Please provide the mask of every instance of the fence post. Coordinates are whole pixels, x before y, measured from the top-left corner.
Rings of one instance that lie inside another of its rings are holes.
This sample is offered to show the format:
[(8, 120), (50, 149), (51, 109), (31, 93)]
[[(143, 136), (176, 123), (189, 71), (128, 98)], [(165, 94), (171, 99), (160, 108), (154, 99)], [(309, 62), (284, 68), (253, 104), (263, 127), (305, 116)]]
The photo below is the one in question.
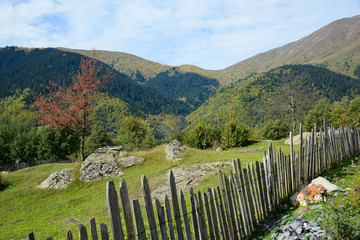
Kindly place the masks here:
[(107, 184), (107, 201), (109, 213), (110, 221), (112, 229), (112, 235), (114, 240), (123, 240), (124, 238), (122, 226), (121, 222), (119, 205), (117, 193), (115, 189), (114, 182), (112, 181), (108, 181)]
[(152, 202), (150, 189), (148, 181), (145, 175), (143, 175), (142, 178), (142, 187), (141, 185), (144, 200), (146, 212), (147, 217), (150, 230), (150, 235), (152, 240), (158, 240), (158, 232), (157, 230), (155, 216)]
[(142, 215), (140, 207), (139, 201), (140, 200), (136, 199), (132, 201), (133, 204), (133, 208), (135, 220), (137, 233), (138, 240), (146, 240), (147, 238)]
[(100, 226), (100, 228), (102, 240), (109, 240), (108, 228), (106, 224), (105, 223), (101, 223)]
[(88, 236), (87, 231), (85, 226), (81, 224), (79, 224), (79, 228), (80, 240), (88, 240)]
[(98, 238), (96, 224), (95, 218), (91, 218), (90, 221), (90, 230), (92, 238), (92, 240), (98, 240)]
[(73, 235), (70, 229), (67, 233), (67, 240), (73, 240)]
[(175, 240), (174, 230), (173, 226), (172, 217), (170, 206), (169, 199), (166, 193), (164, 198), (165, 206), (165, 210), (167, 218), (167, 223), (169, 231), (169, 235), (171, 240)]
[(125, 179), (121, 179), (120, 181), (120, 185), (119, 189), (121, 201), (122, 203), (125, 221), (128, 239), (131, 240), (135, 240), (135, 232), (132, 215), (131, 210), (130, 200), (129, 197), (127, 185)]
[(34, 234), (35, 233), (31, 232), (27, 234), (27, 240), (35, 240)]
[(185, 200), (184, 195), (181, 189), (179, 189), (180, 202), (182, 213), (183, 218), (184, 222), (185, 232), (186, 236), (185, 234), (187, 240), (191, 240), (192, 238), (190, 226), (189, 219), (187, 211), (186, 203)]
[(184, 238), (181, 220), (180, 210), (179, 208), (179, 204), (177, 196), (176, 184), (174, 175), (172, 171), (170, 171), (169, 178), (169, 183), (170, 191), (172, 199), (173, 208), (176, 225), (178, 240), (183, 240)]
[(164, 210), (160, 203), (161, 202), (157, 199), (156, 198), (155, 203), (158, 215), (159, 222), (161, 233), (162, 238), (163, 240), (167, 240), (167, 234), (166, 223)]

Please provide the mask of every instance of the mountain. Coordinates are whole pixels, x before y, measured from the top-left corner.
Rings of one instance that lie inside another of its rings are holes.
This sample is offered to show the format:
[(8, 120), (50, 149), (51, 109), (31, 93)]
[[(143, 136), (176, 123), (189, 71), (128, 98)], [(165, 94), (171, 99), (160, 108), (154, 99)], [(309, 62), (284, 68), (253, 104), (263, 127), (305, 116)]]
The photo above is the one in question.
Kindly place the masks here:
[(286, 102), (281, 97), (290, 95), (288, 88), (292, 88), (292, 94), (295, 94), (299, 103), (297, 111), (298, 117), (302, 120), (307, 111), (319, 100), (325, 97), (332, 102), (341, 100), (342, 97), (347, 96), (351, 97), (360, 93), (360, 80), (331, 71), (323, 67), (319, 67), (310, 65), (285, 65), (271, 70), (264, 73), (259, 73), (218, 90), (217, 94), (212, 97), (204, 104), (199, 108), (186, 117), (187, 120), (193, 124), (199, 121), (204, 121), (222, 124), (230, 120), (231, 118), (236, 119), (253, 127), (260, 126), (268, 120), (282, 119), (281, 120), (291, 123), (291, 115), (287, 110)]
[[(214, 94), (224, 80), (224, 75), (217, 71), (205, 70), (193, 65), (174, 66), (164, 65), (151, 61), (126, 53), (98, 50), (96, 51), (99, 56), (99, 60), (109, 65), (118, 71), (125, 74), (132, 79), (146, 86), (152, 87), (174, 99), (180, 99), (192, 106), (193, 110), (198, 107)], [(90, 57), (93, 51), (73, 49), (59, 48), (60, 50), (78, 53)]]
[[(27, 88), (39, 93), (43, 90), (50, 80), (61, 84), (65, 79), (65, 84), (69, 84), (73, 76), (78, 70), (82, 56), (79, 54), (52, 48), (36, 49), (32, 49), (12, 47), (0, 48), (0, 98), (11, 95), (17, 91)], [(139, 114), (152, 114), (154, 115), (162, 113), (178, 115), (186, 115), (191, 112), (191, 107), (182, 101), (179, 101), (160, 92), (156, 89), (144, 86), (134, 81), (124, 74), (112, 69), (114, 77), (106, 87), (104, 91), (108, 92), (111, 96), (116, 97), (125, 102), (129, 105), (130, 109)], [(105, 67), (110, 67), (102, 63)]]
[(325, 26), (306, 37), (297, 41), (275, 49), (262, 53), (223, 69), (228, 74), (233, 75), (234, 79), (244, 78), (253, 73), (263, 72), (287, 64), (310, 64), (323, 66), (331, 70), (353, 77), (360, 78), (360, 15), (348, 18), (338, 20)]

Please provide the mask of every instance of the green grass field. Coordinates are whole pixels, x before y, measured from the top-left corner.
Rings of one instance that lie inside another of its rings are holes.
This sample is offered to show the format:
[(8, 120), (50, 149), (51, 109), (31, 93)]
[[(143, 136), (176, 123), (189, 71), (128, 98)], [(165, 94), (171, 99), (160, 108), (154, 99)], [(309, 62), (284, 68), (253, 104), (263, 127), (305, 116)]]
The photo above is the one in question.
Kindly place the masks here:
[[(83, 224), (89, 229), (89, 221), (92, 217), (96, 218), (97, 223), (107, 223), (110, 230), (106, 198), (106, 182), (111, 180), (115, 182), (115, 187), (119, 189), (119, 180), (124, 177), (129, 188), (130, 199), (139, 198), (142, 204), (141, 183), (141, 175), (146, 175), (152, 190), (167, 183), (166, 173), (173, 168), (186, 165), (197, 165), (210, 162), (223, 161), (229, 161), (239, 158), (244, 166), (248, 162), (262, 161), (264, 152), (268, 147), (270, 142), (264, 140), (242, 148), (235, 148), (219, 152), (212, 150), (199, 150), (188, 148), (186, 152), (181, 156), (182, 160), (175, 163), (166, 160), (164, 151), (165, 145), (159, 146), (149, 151), (143, 151), (128, 153), (145, 158), (145, 162), (139, 165), (124, 170), (124, 175), (120, 177), (104, 179), (87, 183), (79, 181), (80, 173), (80, 163), (66, 164), (49, 164), (32, 167), (3, 175), (4, 181), (7, 186), (0, 194), (0, 239), (13, 239), (25, 238), (28, 232), (34, 232), (36, 239), (44, 239), (51, 236), (57, 239), (64, 239), (68, 230), (72, 230), (73, 234), (77, 235), (79, 223)], [(73, 182), (66, 190), (47, 190), (39, 189), (35, 187), (52, 173), (68, 167), (73, 167)], [(204, 178), (194, 191), (204, 190), (208, 187), (218, 186), (217, 173)], [(272, 142), (277, 148), (281, 147), (283, 152), (290, 153), (290, 147), (281, 141)], [(78, 222), (66, 224), (69, 219), (79, 220)]]

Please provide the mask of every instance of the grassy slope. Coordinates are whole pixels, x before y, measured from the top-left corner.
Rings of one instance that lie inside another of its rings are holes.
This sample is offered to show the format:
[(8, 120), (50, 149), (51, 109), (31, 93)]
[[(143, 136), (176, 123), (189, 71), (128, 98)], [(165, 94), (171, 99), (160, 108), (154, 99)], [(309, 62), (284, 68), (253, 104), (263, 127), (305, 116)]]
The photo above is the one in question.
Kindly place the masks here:
[[(58, 239), (62, 239), (66, 236), (66, 232), (70, 229), (77, 235), (78, 223), (82, 223), (89, 229), (89, 219), (95, 217), (98, 224), (102, 222), (107, 223), (110, 229), (107, 210), (106, 195), (106, 181), (113, 180), (118, 190), (120, 177), (104, 179), (89, 183), (79, 182), (79, 163), (73, 164), (51, 164), (28, 168), (2, 176), (9, 185), (4, 191), (0, 192), (0, 233), (0, 239), (24, 238), (28, 232), (34, 231), (36, 238), (44, 238), (51, 236)], [(174, 163), (165, 160), (164, 145), (157, 147), (150, 151), (143, 151), (130, 154), (145, 157), (146, 161), (138, 166), (124, 170), (124, 177), (127, 182), (131, 199), (137, 198), (142, 199), (140, 175), (147, 175), (152, 190), (167, 182), (165, 174), (174, 167), (220, 161), (229, 161), (239, 157), (243, 164), (257, 160), (262, 161), (263, 152), (267, 149), (269, 142), (259, 142), (244, 148), (236, 148), (220, 152), (212, 150), (202, 150), (188, 149), (180, 162)], [(66, 167), (75, 167), (74, 174), (75, 181), (65, 190), (39, 190), (35, 187), (49, 175)], [(203, 179), (200, 186), (196, 187), (194, 191), (204, 190), (208, 187), (217, 186), (217, 173)], [(289, 146), (279, 142), (274, 142), (275, 145), (289, 152)], [(79, 222), (65, 226), (64, 222), (72, 218), (79, 220)]]

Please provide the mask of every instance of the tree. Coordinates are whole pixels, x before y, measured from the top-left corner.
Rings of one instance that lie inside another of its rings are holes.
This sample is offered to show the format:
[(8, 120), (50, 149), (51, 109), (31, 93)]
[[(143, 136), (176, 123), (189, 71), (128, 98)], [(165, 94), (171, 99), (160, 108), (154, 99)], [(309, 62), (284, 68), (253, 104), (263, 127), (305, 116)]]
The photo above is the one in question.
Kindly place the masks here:
[(197, 125), (186, 134), (186, 143), (192, 147), (200, 149), (206, 149), (212, 147), (213, 143), (217, 141), (220, 142), (221, 134), (220, 135), (220, 130), (214, 125), (208, 124), (204, 122), (198, 122)]
[(318, 101), (314, 107), (310, 110), (305, 118), (305, 130), (310, 131), (313, 129), (315, 122), (318, 130), (322, 127), (324, 118), (328, 123), (330, 116), (329, 114), (330, 110), (330, 101), (326, 98), (324, 98), (319, 101)]
[(247, 126), (243, 124), (239, 124), (234, 121), (229, 121), (224, 127), (224, 129), (222, 133), (222, 143), (225, 147), (229, 148), (230, 147), (237, 147), (244, 146), (248, 143), (250, 136), (250, 128)]
[(303, 84), (305, 76), (301, 75), (294, 75), (290, 69), (284, 72), (280, 75), (278, 80), (281, 85), (277, 92), (276, 91), (277, 96), (274, 102), (276, 109), (289, 112), (291, 114), (293, 123), (292, 126), (292, 131), (295, 135), (297, 122), (298, 114), (298, 110), (305, 106), (307, 101), (306, 97), (308, 96), (305, 91)]
[(289, 129), (288, 125), (284, 122), (280, 120), (277, 120), (273, 121), (269, 120), (265, 125), (262, 131), (263, 138), (273, 140), (278, 140), (288, 136)]
[(97, 61), (98, 57), (94, 49), (92, 58), (83, 57), (80, 65), (79, 70), (73, 79), (72, 85), (68, 86), (63, 85), (61, 86), (51, 81), (47, 88), (49, 92), (43, 96), (40, 96), (35, 102), (35, 106), (38, 106), (37, 119), (42, 124), (47, 124), (55, 128), (68, 128), (74, 131), (80, 135), (80, 150), (81, 160), (83, 161), (85, 157), (84, 152), (86, 134), (91, 130), (92, 123), (90, 115), (93, 110), (96, 103), (94, 99), (94, 93), (110, 79), (111, 74), (108, 70), (103, 76), (101, 73), (101, 67)]

